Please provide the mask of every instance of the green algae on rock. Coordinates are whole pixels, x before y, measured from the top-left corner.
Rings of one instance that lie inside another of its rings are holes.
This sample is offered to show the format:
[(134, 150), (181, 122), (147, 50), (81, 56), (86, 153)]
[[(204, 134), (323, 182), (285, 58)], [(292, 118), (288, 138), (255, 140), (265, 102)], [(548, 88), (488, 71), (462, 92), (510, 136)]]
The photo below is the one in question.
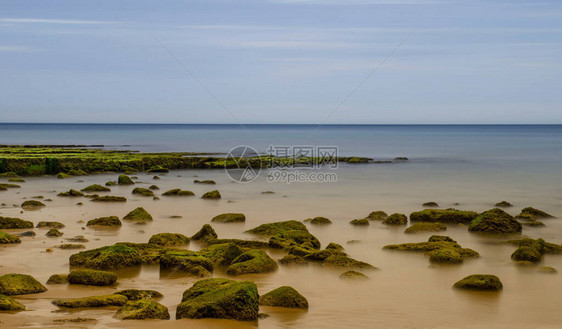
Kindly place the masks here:
[(218, 236), (216, 232), (214, 230), (211, 225), (207, 224), (204, 224), (202, 228), (190, 238), (193, 240), (198, 241), (206, 241), (210, 239), (216, 239)]
[(68, 282), (68, 275), (66, 274), (54, 274), (50, 276), (46, 283), (49, 284), (67, 284)]
[(159, 299), (163, 298), (163, 296), (160, 292), (153, 290), (128, 289), (124, 290), (122, 290), (115, 293), (116, 294), (124, 295), (124, 296), (128, 298), (129, 301), (134, 301), (144, 299)]
[(48, 290), (38, 281), (30, 275), (22, 274), (16, 274), (12, 273), (0, 276), (0, 294), (7, 295), (18, 295), (29, 294), (42, 293)]
[(142, 258), (140, 253), (131, 247), (121, 244), (116, 244), (111, 246), (107, 246), (95, 249), (83, 251), (76, 254), (71, 255), (69, 259), (71, 266), (105, 270), (112, 269), (118, 269), (124, 267), (136, 266), (142, 264)]
[(71, 249), (84, 249), (87, 247), (83, 244), (62, 244), (55, 247), (66, 250)]
[(228, 223), (245, 222), (246, 218), (244, 214), (240, 213), (224, 213), (226, 214), (221, 214), (216, 216), (211, 219), (211, 222)]
[(308, 218), (310, 219), (305, 219), (304, 222), (307, 222), (311, 224), (325, 225), (326, 224), (332, 224), (332, 221), (329, 219), (328, 218), (319, 216), (320, 217)]
[(86, 226), (100, 226), (115, 227), (119, 227), (123, 225), (117, 216), (109, 216), (107, 217), (102, 217), (90, 220), (87, 222)]
[(151, 167), (147, 170), (145, 171), (148, 173), (168, 173), (169, 171), (170, 170), (159, 165), (156, 165)]
[(222, 244), (216, 244), (210, 245), (206, 248), (199, 251), (198, 254), (211, 260), (215, 265), (220, 266), (229, 266), (236, 258), (244, 253), (241, 248), (237, 245), (233, 243), (224, 243)]
[(432, 208), (440, 207), (439, 206), (436, 202), (430, 201), (432, 202), (426, 202), (422, 204), (423, 207)]
[(431, 263), (450, 264), (457, 264), (463, 262), (463, 257), (458, 251), (453, 248), (442, 248), (429, 252), (429, 260)]
[(497, 203), (496, 202), (495, 207), (498, 207), (505, 208), (514, 206), (510, 203), (506, 201), (502, 201)]
[(102, 295), (86, 297), (78, 298), (55, 299), (51, 303), (59, 307), (70, 308), (89, 308), (100, 307), (121, 306), (125, 305), (128, 301), (127, 297), (117, 294), (112, 294), (110, 295)]
[(118, 196), (95, 196), (95, 197), (91, 199), (91, 201), (96, 202), (125, 202), (128, 200), (124, 197)]
[(175, 246), (189, 244), (190, 238), (182, 234), (176, 233), (161, 233), (153, 235), (149, 240), (148, 243), (157, 245), (162, 246)]
[(296, 290), (289, 286), (282, 286), (267, 293), (259, 297), (259, 304), (265, 306), (271, 306), (291, 308), (308, 309), (309, 305), (307, 299), (303, 296)]
[(0, 231), (0, 244), (16, 244), (21, 243), (21, 239), (18, 237), (4, 232)]
[(73, 271), (68, 274), (68, 282), (71, 284), (87, 285), (98, 286), (109, 286), (115, 284), (117, 281), (117, 274), (112, 272), (96, 270), (91, 270), (87, 269), (85, 270), (79, 270)]
[(344, 249), (345, 248), (341, 245), (336, 243), (330, 242), (326, 247), (325, 249), (332, 249), (340, 251), (343, 251)]
[(111, 189), (107, 187), (97, 184), (92, 184), (94, 185), (90, 185), (82, 189), (81, 190), (81, 191), (86, 192), (107, 192), (111, 191)]
[(263, 250), (255, 249), (256, 250), (251, 250), (244, 253), (234, 259), (231, 264), (226, 270), (227, 274), (236, 276), (238, 275), (254, 273), (266, 273), (271, 272), (277, 270), (278, 266), (276, 262)]
[(213, 180), (194, 180), (194, 183), (197, 184), (203, 184), (214, 185), (217, 183)]
[(201, 198), (204, 199), (221, 199), (221, 195), (219, 191), (217, 190), (212, 190), (214, 191), (210, 191), (203, 194)]
[(363, 219), (355, 219), (350, 221), (350, 224), (356, 226), (365, 226), (369, 225), (369, 220), (365, 218)]
[(370, 278), (364, 274), (363, 273), (351, 270), (343, 273), (339, 276), (341, 279), (352, 280), (367, 280)]
[(160, 266), (161, 270), (172, 270), (176, 272), (182, 273), (198, 277), (206, 277), (210, 276), (214, 269), (212, 261), (205, 257), (200, 256), (195, 252), (184, 250), (172, 250), (167, 252), (160, 257)]
[(499, 278), (495, 275), (481, 274), (475, 274), (466, 277), (459, 281), (455, 283), (453, 287), (455, 288), (473, 290), (496, 291), (503, 289), (503, 285)]
[(64, 173), (60, 172), (62, 173), (58, 173), (56, 176), (56, 178), (61, 179), (71, 178), (72, 176), (68, 174)]
[(471, 249), (462, 247), (449, 237), (445, 236), (440, 236), (434, 235), (429, 238), (427, 242), (397, 244), (384, 246), (383, 249), (404, 251), (425, 252), (429, 255), (431, 263), (462, 263), (465, 258), (472, 257), (478, 257), (479, 255), (477, 252)]
[(298, 265), (307, 265), (308, 263), (309, 262), (300, 256), (289, 254), (278, 260), (279, 263), (285, 265), (289, 265), (293, 264)]
[(299, 245), (310, 248), (316, 249), (320, 249), (320, 243), (318, 239), (310, 233), (306, 227), (302, 222), (293, 220), (287, 221), (263, 224), (253, 229), (246, 231), (249, 233), (266, 236), (270, 237), (269, 244), (270, 247), (280, 249), (290, 249), (292, 246)]
[(156, 185), (152, 185), (148, 188), (151, 190), (159, 190), (160, 188)]
[(80, 197), (84, 196), (84, 193), (81, 192), (73, 189), (70, 189), (70, 190), (66, 192), (62, 192), (58, 194), (57, 195), (57, 196), (62, 197)]
[(511, 259), (515, 261), (524, 261), (528, 262), (537, 263), (541, 261), (542, 259), (542, 254), (536, 249), (532, 247), (528, 246), (521, 246), (514, 251), (511, 256)]
[(224, 244), (233, 244), (243, 248), (256, 249), (265, 249), (269, 248), (269, 244), (268, 242), (252, 240), (232, 239), (218, 239), (212, 238), (206, 240), (207, 245)]
[(23, 311), (26, 309), (24, 305), (10, 297), (2, 294), (0, 294), (0, 311)]
[(195, 194), (191, 191), (184, 190), (178, 189), (171, 189), (173, 190), (169, 190), (163, 193), (162, 196), (194, 196)]
[(525, 238), (521, 239), (516, 239), (507, 241), (505, 242), (517, 246), (525, 246), (532, 247), (538, 250), (542, 253), (547, 254), (562, 254), (562, 246), (558, 244), (553, 243), (544, 241), (542, 238), (537, 239)]
[(54, 228), (51, 228), (45, 235), (48, 237), (59, 237), (63, 235), (63, 233), (58, 230)]
[(431, 222), (452, 223), (456, 224), (460, 223), (465, 224), (472, 222), (478, 215), (476, 212), (470, 211), (464, 211), (453, 209), (426, 209), (421, 211), (410, 213), (410, 222)]
[(46, 205), (39, 201), (35, 200), (26, 200), (28, 201), (24, 201), (21, 205), (21, 209), (22, 208), (26, 210), (33, 210), (42, 208), (46, 206)]
[(477, 216), (470, 224), (468, 229), (472, 232), (495, 233), (516, 233), (522, 231), (522, 227), (520, 223), (515, 220), (515, 218), (499, 208), (495, 208), (484, 212)]
[(153, 191), (149, 189), (139, 187), (132, 189), (132, 194), (140, 195), (142, 196), (153, 197), (154, 195)]
[(390, 225), (407, 225), (408, 221), (406, 215), (398, 213), (393, 213), (382, 221), (383, 224)]
[(434, 232), (445, 231), (447, 228), (445, 224), (438, 222), (417, 222), (412, 224), (412, 225), (405, 229), (404, 233), (411, 233), (430, 232)]
[(33, 223), (30, 221), (23, 220), (19, 218), (5, 217), (0, 216), (0, 229), (22, 229), (33, 228)]
[(134, 184), (133, 180), (128, 176), (123, 174), (118, 176), (117, 184), (120, 185), (130, 185)]
[(55, 221), (39, 221), (36, 226), (36, 228), (54, 228), (58, 229), (66, 227), (65, 226), (65, 225), (59, 222)]
[(194, 319), (205, 318), (214, 318), (231, 319), (243, 321), (254, 321), (258, 319), (259, 307), (259, 298), (257, 288), (254, 282), (246, 281), (236, 281), (219, 278), (213, 278), (196, 282), (191, 288), (186, 290), (183, 294), (182, 301), (178, 306), (176, 312), (176, 318), (190, 318)]
[(125, 216), (124, 215), (123, 220), (140, 221), (138, 222), (152, 221), (153, 217), (142, 207), (137, 207), (137, 208), (130, 212)]
[(170, 319), (168, 308), (163, 305), (152, 299), (140, 299), (142, 300), (130, 301), (128, 302), (118, 310), (115, 316), (116, 318), (126, 320), (160, 319), (165, 320)]
[(521, 210), (521, 215), (528, 215), (533, 216), (536, 218), (553, 218), (555, 217), (545, 212), (535, 208), (531, 207), (527, 207)]

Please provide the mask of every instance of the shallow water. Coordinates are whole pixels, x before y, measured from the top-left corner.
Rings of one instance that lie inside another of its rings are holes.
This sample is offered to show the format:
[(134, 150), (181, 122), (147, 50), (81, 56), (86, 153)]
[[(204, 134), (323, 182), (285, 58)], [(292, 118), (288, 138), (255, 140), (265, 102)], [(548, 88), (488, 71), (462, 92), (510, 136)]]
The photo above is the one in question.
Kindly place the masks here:
[[(262, 294), (282, 285), (292, 285), (308, 299), (311, 308), (306, 312), (261, 306), (260, 311), (269, 314), (268, 318), (250, 323), (224, 320), (119, 321), (113, 318), (116, 309), (82, 310), (62, 313), (50, 303), (53, 298), (87, 296), (128, 288), (156, 289), (166, 296), (161, 302), (169, 308), (173, 320), (182, 292), (196, 282), (195, 278), (161, 274), (157, 265), (119, 271), (119, 287), (48, 286), (49, 292), (19, 297), (28, 310), (15, 314), (0, 314), (0, 321), (8, 327), (40, 328), (51, 327), (157, 327), (170, 328), (193, 326), (199, 328), (335, 328), (344, 327), (367, 328), (466, 328), (475, 326), (497, 328), (560, 327), (559, 306), (562, 302), (562, 280), (560, 274), (542, 274), (534, 267), (518, 267), (509, 260), (514, 247), (499, 243), (509, 238), (471, 234), (463, 226), (449, 226), (446, 232), (463, 246), (477, 250), (482, 257), (454, 266), (432, 266), (423, 254), (381, 250), (385, 244), (426, 241), (430, 233), (408, 235), (403, 233), (404, 227), (388, 227), (373, 221), (369, 227), (352, 227), (348, 222), (376, 210), (406, 213), (420, 209), (423, 202), (436, 201), (443, 207), (453, 207), (481, 211), (491, 208), (496, 201), (507, 200), (516, 206), (507, 211), (515, 215), (524, 206), (534, 206), (558, 217), (562, 217), (561, 176), (547, 173), (508, 171), (479, 164), (466, 165), (406, 164), (343, 166), (336, 170), (338, 181), (334, 183), (269, 183), (262, 174), (256, 181), (246, 184), (233, 183), (222, 170), (173, 171), (158, 180), (152, 180), (152, 175), (139, 174), (140, 186), (159, 185), (161, 192), (178, 187), (194, 191), (198, 196), (216, 187), (222, 193), (222, 200), (202, 200), (198, 198), (162, 198), (158, 201), (130, 194), (134, 186), (114, 186), (110, 194), (127, 196), (127, 204), (102, 204), (90, 202), (85, 198), (63, 198), (55, 196), (59, 192), (117, 179), (115, 174), (94, 175), (61, 180), (50, 177), (27, 178), (21, 189), (0, 192), (0, 201), (9, 205), (0, 209), (0, 215), (19, 217), (37, 222), (41, 220), (56, 220), (67, 224), (62, 238), (46, 238), (44, 229), (35, 229), (37, 237), (23, 237), (21, 245), (0, 247), (0, 274), (15, 272), (31, 274), (44, 283), (52, 273), (68, 273), (68, 256), (77, 251), (56, 249), (48, 254), (45, 250), (76, 234), (89, 238), (88, 249), (123, 241), (145, 242), (156, 232), (177, 232), (190, 236), (217, 214), (228, 212), (243, 212), (248, 220), (242, 224), (212, 224), (221, 238), (256, 238), (243, 231), (266, 222), (324, 216), (335, 222), (327, 227), (309, 226), (310, 231), (319, 238), (323, 246), (331, 242), (341, 243), (351, 257), (371, 263), (380, 270), (364, 272), (372, 279), (364, 282), (349, 282), (337, 278), (346, 269), (332, 269), (315, 265), (291, 267), (281, 266), (275, 273), (240, 276), (236, 279), (255, 281)], [(77, 221), (112, 215), (121, 217), (138, 206), (143, 206), (153, 215), (154, 221), (145, 226), (126, 223), (118, 230), (83, 229)], [(505, 289), (499, 293), (482, 293), (453, 290), (452, 283), (474, 272), (499, 275)], [(524, 227), (523, 235), (558, 243), (562, 242), (562, 225), (559, 219), (547, 219), (543, 228)], [(11, 206), (37, 194), (54, 200), (41, 210), (20, 212), (21, 208)], [(98, 319), (96, 324), (54, 324), (53, 320), (78, 317)], [(546, 255), (542, 264), (562, 270), (562, 256)], [(217, 180), (217, 186), (192, 184), (194, 178)], [(284, 252), (269, 252), (275, 258), (282, 258)], [(201, 246), (192, 241), (188, 248), (197, 250)], [(260, 194), (269, 189), (275, 194)], [(347, 244), (352, 239), (362, 243)], [(213, 276), (226, 276), (219, 271)], [(173, 214), (183, 218), (172, 219)]]

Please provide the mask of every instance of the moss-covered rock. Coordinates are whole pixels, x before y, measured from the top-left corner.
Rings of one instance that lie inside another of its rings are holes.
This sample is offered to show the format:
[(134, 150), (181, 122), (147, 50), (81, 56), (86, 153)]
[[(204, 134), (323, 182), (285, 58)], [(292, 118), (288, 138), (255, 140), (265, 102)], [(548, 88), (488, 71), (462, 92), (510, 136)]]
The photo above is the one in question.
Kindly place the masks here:
[(20, 274), (13, 274), (7, 274), (0, 276), (0, 294), (7, 295), (18, 295), (29, 294), (42, 293), (48, 290), (38, 281), (30, 275)]
[(307, 299), (303, 296), (296, 290), (289, 286), (282, 286), (267, 293), (259, 297), (259, 304), (265, 306), (273, 306), (280, 307), (293, 308), (308, 309), (309, 305)]
[(461, 289), (476, 290), (494, 291), (498, 291), (502, 289), (503, 285), (499, 278), (495, 275), (481, 274), (475, 274), (466, 277), (459, 281), (455, 283), (453, 287)]
[(117, 275), (112, 272), (96, 270), (87, 270), (79, 270), (73, 271), (68, 274), (68, 282), (71, 284), (87, 285), (98, 286), (109, 286), (115, 284), (117, 281)]
[(196, 195), (191, 191), (178, 189), (171, 189), (173, 190), (169, 190), (163, 193), (162, 196), (192, 196)]
[(497, 203), (496, 202), (495, 207), (506, 208), (514, 206), (510, 203), (506, 201), (502, 201)]
[(243, 321), (253, 321), (257, 320), (259, 311), (259, 298), (257, 288), (254, 282), (246, 281), (236, 281), (219, 278), (215, 278), (198, 281), (192, 287), (184, 292), (182, 301), (178, 306), (176, 312), (176, 318), (190, 318), (194, 319), (203, 318), (214, 318), (233, 319)]
[(515, 220), (515, 218), (504, 211), (498, 208), (493, 209), (489, 210), (482, 213), (471, 222), (469, 226), (469, 231), (473, 232), (494, 233), (516, 233), (522, 231), (522, 227), (520, 223)]
[(60, 172), (62, 173), (58, 173), (56, 176), (56, 178), (61, 179), (71, 178), (72, 176), (68, 174), (64, 173)]
[(211, 222), (228, 223), (245, 222), (246, 218), (244, 214), (240, 213), (224, 213), (226, 214), (222, 214), (218, 215), (211, 219)]
[(304, 222), (307, 222), (311, 224), (317, 224), (321, 225), (328, 224), (332, 224), (332, 221), (329, 219), (325, 217), (315, 217), (313, 218), (305, 219)]
[(394, 213), (392, 214), (382, 221), (383, 224), (392, 225), (407, 225), (408, 221), (406, 215), (398, 213)]
[(142, 196), (153, 197), (154, 195), (153, 191), (149, 189), (139, 187), (132, 189), (132, 194), (140, 195)]
[(36, 228), (53, 228), (60, 229), (65, 227), (65, 225), (59, 222), (55, 221), (41, 221), (37, 223)]
[(255, 249), (257, 250), (251, 250), (244, 253), (234, 259), (231, 264), (226, 270), (226, 273), (230, 275), (238, 275), (254, 273), (266, 273), (271, 272), (277, 270), (278, 266), (276, 262), (263, 250)]
[(133, 181), (130, 177), (126, 175), (119, 175), (118, 177), (117, 184), (120, 185), (131, 185), (135, 183)]
[(118, 196), (95, 196), (95, 197), (91, 199), (91, 201), (96, 202), (125, 202), (128, 200), (124, 197)]
[(18, 237), (4, 232), (0, 231), (0, 244), (14, 244), (21, 243), (21, 239)]
[(68, 275), (66, 274), (54, 274), (50, 276), (46, 283), (49, 284), (67, 284), (68, 282)]
[(127, 297), (117, 294), (112, 294), (110, 295), (103, 295), (87, 297), (79, 298), (75, 298), (57, 299), (51, 302), (55, 305), (59, 307), (70, 308), (89, 308), (100, 307), (121, 306), (125, 305), (128, 301)]
[(114, 186), (118, 185), (117, 182), (118, 181), (107, 181), (105, 184), (105, 186)]
[(22, 208), (26, 210), (33, 210), (42, 208), (46, 206), (46, 205), (39, 201), (35, 200), (26, 200), (28, 201), (24, 201), (21, 205), (21, 209)]
[(22, 229), (33, 228), (33, 223), (30, 221), (23, 220), (19, 218), (5, 217), (0, 216), (0, 229)]
[(210, 276), (214, 269), (212, 261), (210, 259), (201, 256), (194, 252), (185, 250), (174, 250), (166, 253), (160, 257), (160, 266), (161, 270), (172, 270), (175, 272), (183, 273), (189, 275), (199, 277), (206, 277)]
[(36, 236), (36, 233), (33, 231), (27, 231), (17, 234), (17, 236), (22, 237), (31, 237)]
[(169, 171), (170, 170), (159, 165), (158, 165), (150, 167), (147, 171), (147, 173), (168, 173)]
[(244, 253), (240, 247), (233, 243), (225, 243), (223, 244), (216, 244), (210, 245), (206, 248), (198, 252), (198, 254), (211, 260), (215, 265), (220, 266), (227, 266), (231, 264), (236, 258)]
[(143, 299), (153, 299), (157, 300), (163, 298), (163, 296), (160, 292), (153, 290), (149, 290), (129, 289), (125, 289), (127, 290), (122, 290), (115, 293), (116, 294), (117, 294), (123, 295), (128, 298), (129, 301), (135, 301)]
[(90, 185), (82, 189), (81, 190), (81, 191), (86, 192), (107, 192), (111, 191), (111, 189), (107, 187), (97, 184), (92, 184), (94, 185)]
[(422, 204), (423, 207), (430, 208), (435, 208), (440, 206), (435, 202), (431, 202), (433, 201), (429, 202), (426, 202)]
[(217, 190), (212, 190), (214, 191), (210, 191), (203, 194), (201, 198), (204, 199), (221, 199), (221, 195), (219, 191)]
[(194, 183), (199, 184), (203, 184), (214, 185), (217, 183), (213, 180), (194, 180)]
[(137, 207), (137, 208), (130, 212), (125, 216), (124, 215), (123, 220), (128, 220), (140, 222), (152, 221), (153, 217), (142, 207)]
[(410, 213), (410, 222), (431, 222), (452, 223), (456, 224), (460, 223), (465, 224), (472, 222), (478, 215), (476, 212), (470, 211), (464, 211), (453, 209), (426, 209), (421, 211)]
[(211, 225), (207, 224), (204, 224), (202, 228), (190, 238), (193, 240), (198, 241), (206, 241), (210, 239), (216, 239), (218, 236), (216, 232), (214, 230)]
[(452, 248), (442, 248), (434, 250), (428, 253), (430, 262), (432, 263), (447, 264), (457, 264), (463, 262), (463, 257), (456, 249)]
[(555, 217), (545, 212), (535, 208), (531, 207), (527, 207), (521, 210), (521, 215), (528, 215), (533, 216), (536, 218), (553, 218)]
[(165, 320), (170, 318), (170, 316), (167, 307), (166, 307), (152, 299), (140, 299), (142, 300), (130, 301), (128, 302), (117, 311), (115, 317), (119, 319), (130, 320), (157, 319)]
[(149, 240), (149, 244), (155, 244), (161, 246), (175, 246), (189, 244), (190, 240), (187, 236), (177, 233), (160, 233), (152, 236)]
[(394, 245), (387, 245), (382, 249), (403, 251), (426, 252), (429, 256), (431, 263), (461, 263), (465, 258), (472, 257), (477, 257), (479, 256), (478, 252), (468, 248), (463, 248), (452, 239), (450, 237), (434, 235), (429, 238), (427, 242), (398, 244)]
[(84, 249), (87, 247), (83, 244), (62, 244), (55, 247), (66, 250), (73, 249)]
[(355, 219), (350, 221), (350, 224), (356, 226), (365, 226), (369, 225), (369, 220), (365, 218), (363, 219)]
[(77, 253), (70, 256), (69, 260), (71, 266), (82, 267), (86, 268), (107, 270), (140, 265), (142, 262), (142, 258), (140, 253), (131, 247), (121, 244), (115, 244), (115, 245), (98, 248)]
[(115, 227), (119, 227), (123, 225), (117, 216), (109, 216), (107, 217), (102, 217), (90, 220), (87, 222), (86, 226), (98, 226)]
[(63, 233), (58, 230), (54, 228), (51, 228), (45, 235), (48, 237), (59, 237), (63, 235)]
[(326, 249), (332, 249), (340, 251), (343, 251), (344, 249), (344, 247), (342, 245), (335, 243), (332, 242), (330, 243), (326, 246)]
[(83, 176), (88, 175), (88, 173), (81, 169), (72, 169), (67, 172), (67, 173), (72, 176)]
[(302, 222), (292, 220), (292, 221), (275, 222), (273, 223), (263, 224), (246, 232), (250, 233), (270, 237), (269, 243), (270, 247), (274, 248), (289, 249), (295, 245), (300, 245), (307, 248), (320, 249), (320, 243), (318, 239), (311, 234)]
[(515, 261), (525, 261), (529, 262), (536, 263), (540, 262), (542, 259), (542, 254), (536, 249), (532, 247), (528, 246), (523, 246), (518, 248), (511, 254), (511, 259)]
[(430, 232), (434, 232), (445, 231), (447, 228), (445, 224), (437, 222), (432, 223), (424, 222), (418, 222), (413, 224), (409, 227), (405, 229), (404, 233), (411, 233)]
[(307, 265), (308, 263), (308, 261), (303, 258), (303, 257), (295, 255), (289, 254), (282, 258), (278, 261), (281, 264), (288, 265), (292, 264), (299, 265)]
[(25, 306), (19, 302), (8, 296), (7, 296), (0, 294), (0, 311), (21, 311), (25, 310)]
[(84, 193), (81, 192), (73, 189), (71, 189), (68, 191), (59, 193), (57, 196), (62, 197), (80, 197), (84, 196)]
[(339, 276), (341, 279), (352, 280), (367, 280), (370, 278), (364, 274), (363, 273), (351, 270), (343, 273)]
[(137, 243), (125, 242), (121, 242), (116, 245), (123, 245), (133, 249), (139, 253), (141, 257), (142, 264), (156, 264), (159, 262), (162, 255), (169, 251), (169, 249), (154, 244), (146, 243)]
[(562, 254), (562, 246), (558, 244), (553, 243), (544, 241), (542, 238), (536, 239), (526, 238), (519, 239), (511, 240), (507, 241), (507, 243), (517, 246), (525, 246), (532, 247), (536, 249), (540, 252), (544, 254)]

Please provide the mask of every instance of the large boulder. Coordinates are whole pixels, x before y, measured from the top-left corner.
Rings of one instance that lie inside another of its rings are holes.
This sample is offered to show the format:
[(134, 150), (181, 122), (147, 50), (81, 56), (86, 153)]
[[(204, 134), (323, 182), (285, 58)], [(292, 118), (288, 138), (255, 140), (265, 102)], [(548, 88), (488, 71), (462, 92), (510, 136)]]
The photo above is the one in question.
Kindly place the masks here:
[(214, 230), (211, 225), (207, 224), (204, 224), (202, 228), (190, 238), (193, 240), (198, 241), (206, 241), (210, 239), (216, 239), (218, 236), (216, 232)]
[(176, 318), (190, 318), (194, 319), (203, 318), (212, 318), (233, 319), (243, 321), (253, 321), (257, 320), (259, 311), (259, 299), (257, 287), (254, 282), (246, 281), (236, 281), (219, 278), (213, 278), (196, 282), (192, 287), (183, 293), (182, 301), (178, 306), (176, 312)]
[(117, 184), (122, 185), (130, 185), (134, 184), (133, 180), (128, 176), (126, 175), (119, 175), (118, 178)]
[(25, 306), (19, 302), (8, 296), (7, 296), (0, 294), (0, 311), (21, 311), (25, 310)]
[(154, 235), (150, 238), (148, 243), (157, 245), (162, 246), (173, 246), (184, 245), (189, 244), (190, 240), (187, 236), (177, 233), (160, 233)]
[(466, 277), (459, 281), (454, 284), (455, 289), (456, 288), (474, 290), (478, 290), (497, 291), (502, 289), (503, 285), (499, 278), (495, 275), (479, 274), (475, 274)]
[(125, 305), (128, 301), (127, 297), (119, 294), (112, 294), (110, 295), (101, 295), (88, 297), (76, 298), (57, 299), (52, 301), (52, 305), (53, 304), (60, 307), (71, 308), (81, 308), (102, 307), (117, 306), (121, 306)]
[(292, 221), (275, 222), (273, 223), (263, 224), (246, 232), (250, 233), (270, 237), (269, 245), (273, 248), (289, 249), (295, 245), (299, 245), (310, 248), (316, 249), (320, 249), (320, 243), (318, 239), (310, 233), (306, 227), (302, 222), (291, 220)]
[(473, 232), (494, 233), (516, 233), (522, 231), (522, 226), (515, 218), (504, 211), (498, 208), (493, 209), (489, 210), (482, 213), (471, 222), (469, 226), (469, 231)]
[(227, 223), (244, 222), (245, 222), (246, 218), (244, 214), (240, 213), (224, 213), (226, 214), (222, 214), (218, 215), (211, 219), (211, 222)]
[(98, 286), (109, 286), (115, 284), (117, 281), (117, 274), (111, 272), (96, 270), (78, 270), (68, 273), (68, 282), (71, 284), (89, 285)]
[(100, 269), (104, 270), (111, 269), (116, 269), (120, 268), (140, 265), (143, 261), (140, 253), (131, 247), (121, 244), (115, 244), (115, 245), (98, 248), (77, 253), (70, 256), (69, 260), (71, 266), (81, 267), (93, 269)]
[(522, 261), (536, 263), (540, 262), (542, 258), (542, 255), (540, 251), (533, 247), (529, 246), (521, 246), (514, 251), (511, 256), (511, 259), (515, 261)]
[(410, 222), (431, 222), (452, 223), (456, 224), (460, 223), (467, 224), (473, 220), (479, 215), (475, 212), (471, 211), (464, 211), (453, 209), (426, 209), (421, 211), (410, 213)]
[(22, 229), (33, 228), (33, 223), (29, 221), (23, 220), (19, 218), (5, 217), (0, 216), (0, 229)]
[(293, 308), (308, 309), (309, 305), (307, 299), (303, 296), (296, 290), (289, 286), (282, 286), (259, 297), (259, 305), (270, 306), (275, 306), (280, 307)]
[(118, 310), (115, 316), (120, 319), (132, 320), (153, 319), (161, 319), (165, 320), (170, 318), (168, 310), (165, 306), (152, 299), (140, 299), (142, 300), (130, 301), (128, 302)]
[(263, 250), (255, 249), (256, 250), (251, 250), (244, 253), (234, 259), (231, 264), (226, 270), (226, 273), (230, 275), (237, 275), (253, 273), (266, 273), (270, 272), (275, 271), (278, 267), (277, 263)]
[(0, 276), (0, 294), (7, 295), (18, 295), (40, 293), (47, 291), (47, 289), (38, 281), (30, 275), (20, 274), (15, 274), (7, 274)]
[(50, 276), (46, 283), (49, 284), (67, 284), (68, 282), (68, 275), (66, 274), (54, 274)]
[(115, 227), (119, 227), (123, 225), (117, 216), (109, 216), (107, 217), (102, 217), (90, 220), (87, 222), (86, 226), (96, 226)]
[(125, 216), (124, 215), (123, 220), (127, 220), (141, 222), (152, 221), (153, 217), (142, 207), (137, 207), (137, 208), (130, 212)]

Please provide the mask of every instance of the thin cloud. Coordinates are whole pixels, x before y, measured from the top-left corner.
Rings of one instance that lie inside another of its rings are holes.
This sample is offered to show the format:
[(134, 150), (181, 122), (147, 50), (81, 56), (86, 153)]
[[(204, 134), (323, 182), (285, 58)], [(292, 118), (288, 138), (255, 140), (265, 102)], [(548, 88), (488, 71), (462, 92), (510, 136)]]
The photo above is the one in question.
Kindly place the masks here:
[(4, 45), (0, 45), (0, 52), (31, 52), (40, 51), (40, 49), (36, 48), (29, 47), (23, 46), (14, 46)]
[(82, 25), (86, 25), (107, 24), (112, 24), (115, 22), (105, 21), (79, 20), (57, 19), (52, 19), (30, 18), (0, 18), (0, 22), (5, 23), (38, 24), (59, 24)]

